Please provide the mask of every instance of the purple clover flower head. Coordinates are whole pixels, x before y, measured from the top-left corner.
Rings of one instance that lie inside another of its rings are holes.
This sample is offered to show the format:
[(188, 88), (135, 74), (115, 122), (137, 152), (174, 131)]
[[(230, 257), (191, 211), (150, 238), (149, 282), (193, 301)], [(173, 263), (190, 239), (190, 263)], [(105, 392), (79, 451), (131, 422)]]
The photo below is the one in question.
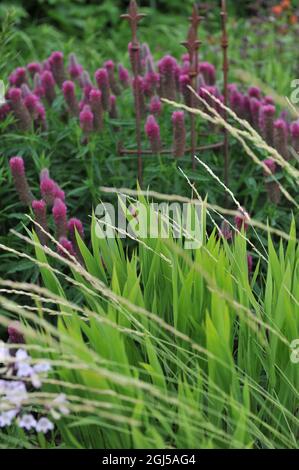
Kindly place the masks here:
[(248, 93), (249, 97), (258, 99), (259, 101), (261, 98), (261, 92), (260, 88), (255, 86), (251, 86), (250, 88), (249, 86)]
[(48, 130), (47, 129), (46, 112), (44, 107), (42, 103), (40, 102), (38, 102), (36, 106), (36, 114), (35, 123), (37, 127), (41, 127), (43, 131), (44, 130)]
[(233, 234), (229, 223), (225, 220), (223, 220), (221, 224), (220, 234), (226, 241), (232, 240), (233, 236)]
[(36, 73), (40, 73), (39, 74), (42, 72), (42, 68), (40, 64), (37, 62), (32, 62), (27, 65), (27, 69), (32, 79), (34, 77)]
[(21, 344), (25, 343), (25, 341), (23, 333), (21, 331), (21, 323), (18, 321), (12, 321), (8, 326), (8, 330), (7, 328), (9, 339), (8, 337), (8, 342), (11, 343), (17, 344)]
[(45, 201), (47, 205), (52, 206), (56, 197), (57, 186), (55, 182), (55, 181), (48, 177), (43, 177), (40, 182), (40, 189), (43, 200)]
[(244, 230), (245, 232), (248, 228), (250, 218), (249, 217), (248, 213), (242, 208), (241, 207), (238, 211), (237, 215), (235, 217), (235, 223), (237, 230), (241, 231), (241, 230), (243, 226)]
[(18, 126), (21, 131), (27, 131), (31, 129), (32, 121), (30, 114), (26, 107), (22, 98), (22, 93), (20, 88), (11, 88), (8, 93), (8, 98)]
[(275, 101), (274, 100), (271, 96), (265, 96), (263, 100), (263, 104), (266, 105), (275, 105)]
[(37, 106), (40, 102), (39, 103), (39, 99), (35, 94), (31, 93), (24, 97), (24, 103), (32, 118), (34, 119), (36, 116), (37, 110)]
[(102, 92), (98, 89), (93, 88), (90, 92), (89, 97), (89, 101), (91, 109), (93, 114), (94, 120), (93, 125), (94, 123), (94, 129), (97, 131), (101, 131), (103, 128), (103, 117), (102, 96)]
[(80, 65), (75, 54), (73, 53), (72, 52), (69, 56), (69, 60), (68, 71), (72, 80), (74, 80), (80, 77), (83, 71), (83, 69), (82, 65)]
[(154, 92), (155, 93), (159, 86), (160, 78), (159, 74), (155, 72), (147, 72), (143, 80), (143, 90), (145, 95), (148, 96), (152, 96)]
[(51, 55), (49, 59), (49, 64), (54, 78), (57, 85), (58, 85), (60, 89), (63, 83), (66, 79), (64, 67), (64, 57), (62, 52), (60, 51), (56, 51), (51, 54)]
[(144, 117), (146, 111), (145, 96), (144, 98), (143, 87), (143, 80), (141, 76), (137, 76), (135, 79), (134, 77), (132, 81), (132, 85), (134, 92), (134, 96), (135, 100), (137, 103), (138, 111), (140, 115), (140, 116)]
[(69, 80), (68, 80), (64, 82), (63, 81), (62, 89), (65, 101), (66, 101), (68, 107), (69, 113), (73, 116), (78, 116), (79, 114), (79, 106), (75, 93), (75, 85), (73, 81)]
[(68, 222), (68, 230), (71, 238), (75, 237), (75, 231), (77, 230), (78, 233), (83, 240), (84, 236), (84, 231), (82, 222), (77, 218), (70, 218)]
[[(278, 183), (274, 180), (269, 179), (270, 175), (271, 176), (264, 168), (264, 175), (266, 179), (265, 184), (266, 189), (268, 196), (269, 201), (276, 205), (280, 203), (281, 197), (281, 191)], [(276, 173), (277, 169), (277, 165), (275, 161), (273, 159), (269, 158), (263, 161), (263, 162), (265, 166), (269, 169), (272, 175)]]
[(252, 273), (253, 269), (253, 259), (251, 254), (247, 254), (247, 262), (248, 272), (249, 274)]
[(290, 129), (292, 141), (292, 145), (294, 149), (298, 154), (299, 150), (299, 121), (295, 121), (291, 124)]
[(286, 121), (282, 119), (277, 119), (274, 123), (274, 146), (279, 154), (286, 160), (289, 160), (289, 155), (288, 144), (289, 136), (288, 125)]
[(156, 95), (151, 98), (151, 99), (149, 107), (150, 113), (154, 115), (160, 115), (162, 108), (162, 103), (159, 97), (159, 96)]
[[(270, 171), (273, 175), (276, 171), (277, 167), (276, 163), (273, 159), (269, 158), (263, 161), (263, 163)], [(264, 169), (264, 173), (266, 177), (267, 176), (270, 175)]]
[(172, 113), (173, 135), (173, 153), (175, 158), (183, 157), (185, 153), (186, 139), (185, 119), (183, 111), (176, 111)]
[(22, 203), (30, 206), (33, 199), (33, 197), (29, 187), (25, 172), (25, 167), (24, 162), (22, 157), (16, 156), (11, 158), (9, 162), (10, 168), (13, 178), (16, 190)]
[(268, 145), (273, 146), (274, 142), (274, 125), (275, 107), (271, 105), (263, 105), (260, 109), (259, 120), (259, 124), (262, 135)]
[(71, 256), (75, 256), (75, 251), (72, 242), (65, 237), (67, 236), (63, 236), (59, 238), (59, 244), (57, 247), (57, 251), (59, 255), (67, 259), (68, 258), (69, 258), (68, 254)]
[(259, 120), (260, 110), (262, 105), (260, 101), (256, 98), (250, 98), (250, 104), (251, 116), (253, 125), (256, 130), (259, 130)]
[[(47, 208), (46, 204), (44, 200), (33, 200), (32, 203), (32, 208), (34, 213), (35, 221), (47, 232), (49, 231), (47, 221)], [(49, 239), (47, 235), (36, 225), (34, 228), (42, 245), (47, 245)]]
[(191, 92), (188, 87), (191, 83), (189, 76), (186, 74), (182, 74), (179, 79), (181, 92), (184, 98), (184, 101), (187, 106), (190, 106), (191, 102)]
[(116, 97), (114, 95), (110, 95), (110, 98), (109, 103), (110, 101), (109, 110), (109, 115), (110, 119), (116, 119), (118, 118), (118, 114), (116, 104)]
[(78, 219), (76, 218), (72, 218), (68, 221), (68, 225), (69, 237), (73, 247), (76, 257), (81, 264), (84, 265), (84, 261), (82, 257), (76, 236), (76, 230), (78, 233), (82, 240), (84, 237), (84, 231), (82, 222)]
[(44, 93), (44, 95), (46, 99), (50, 105), (52, 104), (56, 96), (55, 87), (55, 81), (53, 76), (51, 72), (49, 71), (44, 71), (41, 75), (41, 82)]
[(140, 74), (142, 73), (142, 69), (140, 53), (139, 48), (135, 48), (131, 42), (128, 45), (128, 49), (131, 66), (132, 69), (134, 74), (136, 73)]
[(145, 132), (150, 142), (150, 144), (152, 152), (156, 154), (160, 152), (161, 146), (160, 133), (160, 129), (158, 124), (154, 116), (153, 115), (149, 115), (146, 121), (145, 128)]
[(38, 73), (37, 72), (34, 76), (33, 83), (33, 93), (40, 98), (44, 97), (45, 93), (43, 85), (42, 86), (41, 75)]
[(61, 199), (57, 198), (54, 201), (54, 206), (53, 204), (52, 212), (54, 220), (56, 227), (56, 235), (58, 240), (62, 237), (66, 237), (67, 233), (67, 208), (65, 204)]
[(11, 107), (10, 107), (9, 103), (5, 102), (1, 107), (0, 105), (0, 121), (3, 121), (8, 115), (11, 111)]
[(176, 96), (176, 71), (177, 63), (175, 59), (170, 55), (166, 55), (159, 61), (158, 66), (159, 71), (160, 75), (160, 95), (165, 98), (172, 100), (175, 100)]
[(214, 66), (208, 62), (203, 62), (199, 64), (199, 73), (203, 76), (205, 85), (212, 86), (214, 86), (216, 81), (216, 70)]
[(27, 83), (27, 76), (26, 69), (23, 67), (19, 67), (15, 69), (9, 77), (9, 81), (10, 85), (16, 87), (20, 87), (23, 83)]
[(244, 116), (244, 98), (243, 94), (237, 91), (233, 91), (230, 96), (230, 105), (234, 112), (241, 118), (245, 117)]
[(251, 108), (250, 104), (250, 100), (249, 96), (245, 95), (243, 97), (243, 101), (244, 119), (246, 119), (251, 125), (252, 123)]
[(104, 66), (108, 73), (109, 85), (111, 89), (112, 93), (116, 94), (114, 95), (119, 95), (121, 91), (120, 92), (120, 88), (116, 81), (115, 76), (115, 65), (113, 61), (111, 60), (109, 60), (105, 62)]
[(80, 113), (80, 126), (83, 132), (86, 136), (92, 132), (93, 130), (93, 126), (94, 116), (89, 105), (84, 105), (83, 109)]
[(95, 79), (97, 83), (99, 89), (101, 90), (102, 94), (102, 102), (103, 108), (106, 112), (107, 111), (109, 110), (110, 102), (110, 93), (109, 78), (107, 70), (104, 68), (99, 68), (95, 73)]
[(22, 98), (24, 98), (29, 95), (33, 93), (32, 92), (29, 87), (26, 83), (23, 83), (20, 88), (21, 88), (22, 96)]
[(123, 88), (128, 88), (130, 84), (130, 78), (129, 71), (120, 64), (118, 66), (118, 74), (119, 80)]
[(228, 92), (230, 96), (233, 93), (238, 91), (238, 86), (234, 83), (230, 83), (232, 84), (228, 84)]

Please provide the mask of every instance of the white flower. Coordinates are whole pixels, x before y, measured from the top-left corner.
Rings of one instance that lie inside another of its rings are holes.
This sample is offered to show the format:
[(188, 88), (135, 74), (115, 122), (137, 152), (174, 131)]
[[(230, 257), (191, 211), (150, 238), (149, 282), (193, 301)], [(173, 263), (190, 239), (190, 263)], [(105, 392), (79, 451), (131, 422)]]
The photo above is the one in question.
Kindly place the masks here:
[(19, 405), (24, 401), (27, 399), (27, 391), (24, 383), (19, 381), (14, 382), (13, 380), (12, 382), (8, 382), (6, 385), (6, 397), (9, 402), (15, 404), (15, 405)]
[(65, 394), (61, 393), (62, 394), (57, 395), (53, 401), (51, 406), (53, 406), (54, 410), (53, 410), (55, 415), (55, 409), (57, 408), (58, 411), (63, 415), (68, 415), (70, 412), (67, 406), (68, 404), (68, 402)]
[(31, 382), (35, 389), (36, 388), (40, 388), (42, 384), (40, 379), (38, 375), (33, 373), (31, 376)]
[(54, 429), (54, 425), (51, 421), (44, 417), (40, 418), (36, 425), (36, 431), (39, 432), (46, 433), (50, 430), (52, 430)]
[(17, 369), (17, 377), (28, 377), (32, 375), (33, 371), (32, 367), (27, 363), (26, 362), (16, 363)]
[(37, 423), (34, 417), (30, 414), (25, 414), (27, 415), (23, 415), (18, 421), (19, 427), (29, 430), (33, 428), (36, 428), (36, 425)]
[(0, 427), (3, 427), (11, 425), (12, 421), (15, 417), (18, 411), (19, 410), (11, 410), (3, 412), (0, 415)]
[(21, 361), (21, 362), (25, 361), (29, 361), (27, 360), (31, 358), (30, 357), (26, 351), (22, 349), (18, 349), (16, 353), (16, 358), (17, 362)]
[(42, 363), (35, 364), (33, 367), (34, 371), (39, 374), (40, 373), (45, 373), (50, 371), (51, 369), (51, 365), (47, 362), (40, 362)]
[(0, 341), (0, 363), (6, 364), (10, 359), (9, 349), (6, 344), (2, 341)]

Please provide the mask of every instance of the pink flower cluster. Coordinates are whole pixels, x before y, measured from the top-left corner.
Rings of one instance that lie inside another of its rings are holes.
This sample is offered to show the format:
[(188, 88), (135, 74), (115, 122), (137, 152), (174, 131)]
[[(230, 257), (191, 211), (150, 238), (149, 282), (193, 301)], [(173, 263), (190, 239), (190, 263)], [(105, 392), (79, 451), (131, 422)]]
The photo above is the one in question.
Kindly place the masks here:
[(84, 236), (84, 231), (82, 223), (78, 218), (67, 218), (67, 207), (65, 201), (65, 193), (56, 182), (51, 178), (48, 169), (43, 169), (40, 174), (40, 191), (41, 199), (34, 199), (29, 187), (26, 176), (24, 161), (22, 157), (16, 156), (10, 159), (9, 163), (13, 179), (21, 202), (31, 207), (36, 222), (35, 229), (41, 244), (46, 245), (50, 244), (49, 229), (51, 222), (48, 217), (51, 210), (55, 231), (55, 236), (60, 245), (59, 251), (64, 257), (68, 253), (82, 262), (82, 259), (78, 245), (76, 235), (76, 231), (82, 239)]
[(229, 86), (229, 95), (230, 107), (240, 118), (245, 119), (260, 133), (268, 144), (276, 149), (281, 156), (287, 161), (292, 157), (289, 148), (290, 144), (297, 153), (299, 150), (299, 122), (290, 123), (287, 112), (281, 112), (280, 116), (277, 116), (277, 111), (273, 99), (269, 96), (264, 96), (261, 90), (257, 87), (250, 87), (245, 94), (240, 91), (234, 83)]

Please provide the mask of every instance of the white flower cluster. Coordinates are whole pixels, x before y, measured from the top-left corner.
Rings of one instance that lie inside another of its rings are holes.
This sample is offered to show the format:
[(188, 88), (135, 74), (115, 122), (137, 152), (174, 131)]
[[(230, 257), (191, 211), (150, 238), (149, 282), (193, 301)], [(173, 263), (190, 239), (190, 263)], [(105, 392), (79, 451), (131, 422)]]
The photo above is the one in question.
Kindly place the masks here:
[[(0, 379), (0, 429), (15, 423), (21, 428), (28, 430), (34, 429), (38, 432), (46, 433), (54, 429), (54, 425), (47, 417), (43, 416), (38, 419), (32, 414), (28, 412), (28, 404), (26, 410), (26, 405), (30, 400), (30, 392), (27, 388), (30, 386), (36, 389), (42, 387), (42, 377), (47, 375), (51, 368), (49, 362), (39, 362), (32, 365), (32, 359), (24, 349), (20, 348), (13, 355), (6, 343), (0, 342), (0, 372), (6, 376), (6, 379)], [(65, 394), (60, 394), (45, 406), (45, 411), (51, 414), (54, 419), (58, 419), (63, 415), (67, 415), (69, 412), (67, 400)], [(22, 380), (15, 380), (16, 377)]]

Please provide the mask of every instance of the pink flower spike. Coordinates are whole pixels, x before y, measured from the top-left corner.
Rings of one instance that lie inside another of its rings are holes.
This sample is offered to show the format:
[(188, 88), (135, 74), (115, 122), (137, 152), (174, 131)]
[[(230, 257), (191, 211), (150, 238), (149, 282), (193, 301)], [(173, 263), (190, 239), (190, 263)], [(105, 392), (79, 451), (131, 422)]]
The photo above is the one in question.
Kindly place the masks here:
[(251, 273), (253, 269), (253, 260), (252, 255), (248, 254), (247, 255), (247, 259), (248, 273)]
[(43, 200), (48, 204), (46, 205), (52, 206), (56, 197), (57, 192), (57, 186), (54, 180), (53, 180), (47, 176), (43, 176), (40, 181), (40, 189)]
[(203, 62), (199, 64), (199, 71), (203, 77), (206, 85), (211, 86), (215, 85), (216, 79), (216, 70), (214, 66), (208, 62)]
[(95, 79), (97, 83), (99, 89), (101, 90), (102, 94), (102, 104), (105, 111), (108, 111), (110, 103), (109, 104), (110, 94), (109, 79), (107, 70), (104, 68), (99, 68), (95, 73)]
[(40, 64), (37, 62), (32, 62), (27, 65), (27, 69), (32, 78), (33, 78), (36, 73), (40, 73), (42, 72), (42, 68)]
[(250, 98), (250, 104), (251, 114), (253, 126), (254, 126), (256, 130), (259, 130), (259, 118), (260, 110), (261, 106), (262, 106), (260, 101), (256, 98)]
[(27, 131), (31, 129), (32, 121), (30, 114), (26, 107), (22, 98), (22, 93), (20, 88), (11, 88), (8, 92), (8, 96), (10, 103), (12, 109), (17, 122), (18, 127), (22, 131)]
[(76, 55), (73, 53), (72, 52), (69, 56), (69, 60), (68, 71), (72, 79), (74, 80), (80, 77), (83, 71), (83, 69), (82, 65), (79, 64)]
[(87, 135), (93, 131), (93, 122), (94, 118), (93, 114), (89, 105), (85, 105), (80, 113), (80, 126), (83, 132)]
[(220, 234), (224, 239), (228, 240), (232, 240), (233, 236), (233, 235), (230, 224), (225, 220), (223, 220), (221, 226)]
[(119, 80), (123, 88), (128, 88), (130, 83), (130, 80), (129, 71), (120, 64), (118, 66), (118, 74)]
[(13, 73), (14, 79), (12, 84), (17, 87), (20, 87), (23, 83), (27, 83), (27, 78), (26, 69), (23, 67), (17, 67)]
[(248, 228), (248, 226), (250, 218), (247, 212), (242, 208), (241, 207), (238, 211), (238, 213), (235, 217), (235, 223), (237, 230), (241, 231), (241, 230), (243, 226), (244, 230), (245, 232)]
[(158, 124), (154, 116), (150, 115), (147, 119), (145, 126), (145, 132), (150, 142), (152, 152), (155, 153), (159, 153), (161, 148), (160, 133), (160, 129)]
[(47, 221), (47, 213), (46, 204), (44, 200), (33, 200), (32, 203), (32, 208), (34, 213), (35, 219), (35, 220), (43, 229), (43, 230), (39, 227), (36, 224), (34, 227), (39, 239), (41, 244), (43, 245), (47, 245), (49, 238), (43, 231), (44, 229), (47, 233), (49, 231)]
[(90, 91), (89, 98), (90, 106), (93, 114), (94, 120), (94, 129), (97, 131), (101, 131), (103, 128), (103, 115), (102, 98), (102, 94), (100, 90), (94, 88)]
[(71, 218), (68, 222), (68, 230), (71, 238), (74, 237), (75, 237), (75, 231), (77, 230), (78, 233), (83, 240), (84, 236), (84, 231), (82, 223), (79, 219), (75, 218)]
[[(271, 172), (273, 175), (276, 171), (276, 168), (277, 166), (274, 160), (270, 158), (264, 160), (263, 163)], [(267, 176), (270, 175), (264, 169), (264, 173), (266, 177)]]
[(186, 136), (186, 132), (184, 118), (184, 112), (180, 111), (176, 111), (172, 113), (173, 133), (173, 153), (175, 158), (179, 158), (184, 156), (185, 152)]
[(51, 55), (49, 59), (49, 62), (52, 73), (56, 83), (57, 83), (60, 89), (62, 85), (66, 78), (65, 74), (64, 65), (64, 60), (63, 53), (59, 51), (54, 51)]
[(35, 95), (32, 93), (31, 93), (24, 98), (24, 103), (29, 112), (34, 119), (36, 115), (37, 106), (39, 102), (39, 98)]
[(75, 93), (75, 85), (73, 81), (68, 80), (64, 82), (63, 83), (62, 88), (64, 97), (67, 104), (68, 108), (69, 111), (72, 116), (78, 116), (79, 114), (79, 107), (77, 99)]
[(149, 109), (150, 109), (150, 113), (154, 115), (160, 115), (162, 108), (162, 103), (159, 97), (160, 96), (153, 96), (151, 99)]
[(117, 109), (116, 104), (116, 97), (113, 95), (111, 95), (110, 98), (109, 115), (110, 119), (117, 119), (118, 117)]
[(30, 206), (33, 198), (31, 191), (30, 191), (28, 183), (25, 172), (25, 167), (24, 162), (22, 157), (16, 156), (11, 158), (9, 162), (10, 168), (13, 178), (16, 190), (22, 203)]
[(170, 55), (166, 55), (159, 61), (158, 65), (160, 76), (160, 95), (168, 99), (173, 100), (176, 98), (176, 73), (177, 63), (175, 59)]
[(7, 331), (9, 336), (8, 341), (10, 343), (19, 344), (23, 344), (25, 343), (25, 339), (23, 334), (21, 331), (21, 323), (18, 321), (12, 321), (8, 326)]
[(120, 89), (115, 79), (115, 65), (113, 61), (111, 60), (109, 60), (105, 62), (104, 66), (107, 71), (109, 80), (109, 84), (112, 91), (115, 95), (119, 95), (120, 93)]
[(285, 160), (289, 160), (288, 139), (289, 136), (288, 125), (286, 121), (282, 119), (277, 119), (274, 123), (274, 146), (278, 152)]
[(299, 121), (295, 121), (291, 124), (290, 129), (292, 141), (292, 145), (294, 149), (298, 154), (299, 150)]
[(268, 144), (268, 145), (273, 146), (274, 134), (274, 125), (275, 107), (271, 105), (263, 105), (260, 109), (259, 120), (259, 124), (262, 134), (263, 137)]
[(251, 86), (253, 87), (249, 87), (248, 92), (249, 97), (260, 99), (261, 99), (261, 92), (260, 88), (259, 88), (255, 86)]
[(41, 75), (41, 83), (44, 91), (45, 97), (49, 104), (51, 105), (54, 100), (56, 96), (55, 87), (55, 81), (53, 76), (51, 72), (49, 71), (44, 71)]
[(60, 256), (64, 258), (74, 257), (75, 255), (75, 253), (73, 245), (71, 241), (66, 238), (66, 236), (63, 236), (59, 238), (59, 244), (57, 247), (57, 251)]
[(65, 204), (61, 199), (57, 198), (54, 201), (54, 206), (53, 204), (52, 212), (54, 220), (56, 227), (56, 235), (58, 240), (61, 237), (65, 237), (67, 233), (67, 218), (66, 216), (67, 212), (67, 208)]
[(179, 79), (180, 84), (180, 88), (186, 105), (189, 106), (190, 106), (191, 102), (191, 92), (188, 87), (191, 83), (188, 75), (184, 74), (185, 75), (181, 75)]

